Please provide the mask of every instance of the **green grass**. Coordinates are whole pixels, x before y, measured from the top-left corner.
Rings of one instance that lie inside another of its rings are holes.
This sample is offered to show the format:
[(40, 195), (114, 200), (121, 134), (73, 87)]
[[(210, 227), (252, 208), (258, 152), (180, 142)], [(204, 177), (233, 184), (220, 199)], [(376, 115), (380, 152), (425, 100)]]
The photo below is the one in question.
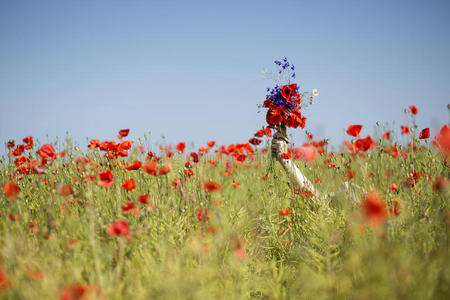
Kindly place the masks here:
[[(438, 176), (449, 177), (448, 161), (431, 149), (408, 150), (408, 158), (394, 158), (380, 150), (369, 152), (365, 157), (339, 153), (330, 158), (338, 167), (329, 168), (323, 155), (311, 163), (295, 162), (310, 180), (322, 178), (315, 186), (323, 194), (334, 191), (334, 195), (324, 199), (304, 198), (294, 193), (286, 174), (270, 156), (257, 152), (254, 160), (248, 159), (241, 165), (228, 158), (219, 159), (213, 168), (204, 156), (194, 169), (195, 176), (184, 178), (183, 171), (186, 156), (176, 155), (169, 160), (173, 169), (168, 175), (155, 177), (140, 170), (129, 171), (102, 157), (98, 151), (88, 151), (86, 156), (101, 166), (77, 166), (75, 160), (80, 153), (69, 145), (61, 146), (67, 153), (66, 158), (57, 158), (44, 175), (15, 175), (13, 180), (20, 186), (20, 192), (15, 200), (7, 200), (2, 192), (0, 198), (0, 253), (1, 267), (10, 285), (0, 290), (0, 299), (55, 299), (66, 287), (76, 284), (99, 287), (102, 292), (91, 292), (90, 297), (114, 299), (446, 299), (450, 296), (449, 201), (449, 188), (436, 192), (432, 186)], [(368, 226), (358, 201), (337, 188), (346, 180), (348, 166), (355, 172), (353, 182), (367, 190), (375, 190), (384, 196), (388, 209), (392, 198), (401, 199), (400, 215), (390, 217), (380, 226)], [(109, 189), (83, 179), (83, 174), (92, 175), (109, 168), (113, 171), (115, 184)], [(108, 235), (107, 228), (118, 219), (126, 219), (130, 228), (129, 238)], [(0, 170), (0, 185), (8, 183), (15, 169), (12, 159), (4, 156)], [(214, 180), (223, 186), (222, 192), (208, 193), (201, 187), (206, 180)], [(404, 183), (411, 169), (423, 174), (413, 188), (406, 187)], [(140, 216), (122, 212), (121, 206), (128, 201), (135, 201), (140, 210)], [(207, 208), (211, 214), (208, 222), (198, 222), (195, 212), (201, 208)], [(127, 191), (119, 186), (128, 177), (136, 180), (136, 191)], [(137, 196), (149, 193), (155, 209), (137, 202)], [(61, 196), (57, 187), (69, 184), (73, 187), (73, 195)], [(241, 240), (247, 257), (234, 256), (237, 239)], [(225, 160), (232, 162), (233, 175), (229, 177), (222, 174)], [(124, 161), (145, 160), (136, 150)], [(292, 208), (292, 215), (282, 217), (278, 211), (283, 208)], [(181, 178), (181, 188), (173, 188), (171, 183), (174, 178)], [(42, 274), (42, 279), (30, 278), (29, 269)], [(28, 224), (37, 221), (38, 232), (31, 231)], [(389, 191), (391, 182), (401, 187), (397, 192)], [(12, 214), (21, 214), (21, 219), (13, 221), (8, 217)], [(238, 188), (231, 187), (232, 180), (241, 182)], [(270, 172), (269, 178), (263, 181), (260, 176)], [(212, 199), (221, 200), (221, 206), (214, 205)], [(215, 234), (209, 233), (208, 226), (218, 230)], [(27, 155), (35, 156), (36, 148)], [(72, 246), (69, 241), (79, 241)]]

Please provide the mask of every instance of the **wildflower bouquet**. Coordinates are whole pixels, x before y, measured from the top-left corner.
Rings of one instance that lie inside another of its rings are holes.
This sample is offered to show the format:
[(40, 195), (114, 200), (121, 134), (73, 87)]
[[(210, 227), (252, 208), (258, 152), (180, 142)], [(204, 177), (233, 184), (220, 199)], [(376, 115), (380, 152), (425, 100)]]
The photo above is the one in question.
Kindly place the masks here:
[[(281, 164), (292, 180), (298, 187), (307, 189), (314, 194), (317, 194), (312, 184), (290, 159), (287, 145), (289, 141), (287, 136), (286, 127), (292, 128), (305, 127), (306, 118), (301, 114), (302, 95), (299, 91), (297, 84), (289, 82), (295, 77), (295, 66), (289, 63), (286, 57), (281, 61), (276, 60), (274, 63), (278, 66), (278, 81), (287, 82), (287, 85), (276, 84), (273, 89), (268, 88), (266, 99), (261, 107), (268, 108), (266, 116), (266, 121), (270, 128), (276, 128), (276, 132), (273, 136), (271, 148), (272, 154)], [(317, 89), (311, 92), (310, 101), (311, 105), (313, 98), (317, 93)]]
[(266, 120), (269, 126), (275, 126), (281, 123), (291, 128), (305, 127), (306, 117), (303, 116), (300, 111), (301, 107), (300, 104), (302, 100), (301, 95), (298, 91), (298, 86), (295, 84), (285, 85), (280, 87), (277, 85), (270, 91), (271, 93), (264, 102), (263, 107), (268, 108), (266, 116)]
[[(292, 128), (305, 127), (306, 117), (303, 116), (301, 112), (301, 105), (303, 95), (299, 92), (299, 88), (296, 83), (291, 83), (290, 81), (295, 78), (295, 66), (289, 63), (286, 57), (281, 61), (277, 60), (273, 62), (278, 66), (278, 81), (283, 81), (288, 83), (284, 85), (277, 84), (272, 89), (268, 88), (267, 90), (268, 94), (262, 106), (268, 109), (266, 116), (266, 121), (270, 127), (275, 127), (278, 125), (285, 126)], [(312, 101), (313, 95), (317, 94), (317, 90), (314, 90), (310, 98)]]

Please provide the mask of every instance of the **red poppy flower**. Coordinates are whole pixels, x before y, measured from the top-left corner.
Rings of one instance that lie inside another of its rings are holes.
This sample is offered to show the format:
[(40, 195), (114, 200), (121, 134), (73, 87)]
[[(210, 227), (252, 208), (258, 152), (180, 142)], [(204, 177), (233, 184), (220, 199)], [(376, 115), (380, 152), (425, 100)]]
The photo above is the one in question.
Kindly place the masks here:
[(237, 188), (240, 184), (240, 182), (236, 181), (234, 182), (232, 182), (231, 185), (235, 188)]
[(426, 139), (430, 137), (430, 130), (429, 128), (425, 128), (420, 132), (419, 137), (419, 139)]
[(286, 152), (288, 153), (282, 153), (281, 156), (282, 159), (291, 159), (291, 155), (290, 152)]
[(37, 152), (37, 154), (38, 154), (44, 159), (50, 158), (52, 163), (56, 158), (56, 153), (52, 145), (48, 144), (44, 144)]
[(108, 234), (112, 236), (117, 236), (121, 235), (124, 236), (128, 236), (129, 232), (129, 228), (126, 220), (118, 220), (118, 221), (110, 225), (107, 231)]
[(73, 285), (61, 288), (60, 295), (60, 300), (81, 300), (94, 299), (105, 298), (104, 294), (99, 287), (79, 284), (73, 284)]
[(219, 206), (221, 206), (222, 202), (221, 200), (217, 199), (211, 199), (211, 201), (214, 205)]
[(158, 162), (163, 158), (159, 157), (154, 153), (150, 151), (149, 151), (146, 156), (146, 160), (152, 160)]
[(11, 181), (10, 181), (3, 187), (3, 191), (8, 200), (14, 200), (17, 196), (20, 190), (20, 187)]
[(203, 184), (203, 188), (207, 191), (212, 192), (220, 191), (222, 190), (222, 186), (218, 183), (214, 181), (208, 181)]
[(267, 111), (266, 118), (267, 123), (271, 126), (274, 126), (283, 121), (284, 117), (284, 109), (279, 107), (274, 107), (276, 108), (271, 108)]
[(264, 136), (265, 132), (264, 133), (264, 129), (261, 129), (257, 131), (254, 135), (256, 137), (260, 137)]
[(286, 100), (290, 100), (292, 96), (294, 96), (296, 93), (297, 84), (292, 84), (290, 85), (286, 85), (281, 87), (280, 90), (282, 95)]
[(87, 288), (84, 286), (80, 284), (76, 284), (71, 286), (62, 288), (60, 292), (60, 299), (63, 300), (74, 300), (83, 299), (84, 297), (87, 293)]
[(103, 170), (105, 171), (100, 171), (98, 175), (99, 175), (100, 180), (99, 185), (105, 187), (110, 187), (114, 184), (113, 175), (111, 171), (109, 170)]
[(269, 108), (273, 106), (273, 104), (271, 100), (270, 99), (266, 99), (263, 103), (263, 107)]
[(0, 291), (6, 290), (11, 287), (11, 283), (9, 279), (9, 277), (5, 271), (3, 270), (1, 266), (0, 267)]
[(104, 151), (108, 151), (110, 148), (111, 143), (107, 141), (103, 141), (105, 142), (101, 142), (99, 145), (100, 150)]
[(291, 214), (292, 212), (293, 211), (289, 208), (282, 208), (284, 209), (280, 209), (279, 214), (282, 216), (287, 216)]
[(305, 127), (305, 123), (307, 118), (302, 116), (301, 112), (300, 111), (298, 107), (297, 109), (291, 112), (290, 111), (287, 118), (285, 121), (286, 126), (290, 128), (296, 128), (300, 127), (303, 128)]
[(157, 163), (154, 161), (147, 163), (143, 165), (142, 166), (141, 168), (148, 174), (150, 175), (157, 176), (157, 172), (156, 165)]
[(18, 156), (14, 161), (15, 166), (18, 167), (21, 165), (22, 165), (31, 161), (28, 157), (24, 156)]
[(134, 179), (131, 178), (126, 180), (122, 183), (121, 187), (127, 190), (128, 191), (134, 190), (136, 188), (136, 184)]
[(15, 148), (10, 151), (10, 154), (15, 157), (18, 156), (22, 155), (23, 151), (24, 153), (25, 147), (24, 145), (17, 145)]
[(116, 151), (116, 154), (122, 157), (127, 157), (128, 155), (128, 151), (123, 149), (120, 149)]
[(389, 185), (389, 189), (392, 191), (395, 191), (399, 189), (399, 187), (395, 184), (393, 183)]
[(352, 171), (354, 170), (348, 169), (346, 173), (346, 178), (350, 179), (350, 180), (354, 178), (354, 173), (356, 172)]
[(43, 275), (42, 273), (38, 271), (34, 271), (29, 265), (28, 268), (27, 277), (34, 280), (41, 280), (43, 279)]
[(142, 164), (140, 161), (134, 161), (134, 162), (127, 165), (126, 168), (126, 169), (130, 171), (133, 170), (139, 170), (137, 169), (141, 168)]
[(410, 133), (409, 126), (407, 125), (403, 126), (401, 126), (402, 135), (403, 134), (408, 134)]
[(348, 134), (355, 137), (359, 137), (360, 136), (359, 134), (362, 128), (362, 125), (349, 125), (347, 131), (346, 130), (347, 134)]
[(409, 173), (410, 176), (406, 178), (404, 184), (406, 187), (410, 187), (410, 188), (414, 187), (419, 180), (420, 178), (420, 173), (411, 170)]
[(148, 200), (150, 196), (147, 194), (143, 194), (145, 195), (141, 195), (138, 197), (138, 201), (143, 204), (148, 204)]
[(357, 150), (360, 151), (366, 151), (376, 145), (376, 144), (369, 135), (366, 138), (362, 139), (358, 139), (356, 140), (354, 145)]
[(449, 157), (450, 157), (450, 128), (446, 125), (444, 125), (441, 129), (439, 133), (435, 138), (433, 142), (433, 146), (434, 145), (443, 153)]
[(74, 193), (73, 192), (71, 185), (65, 185), (58, 188), (59, 193), (63, 196), (68, 196)]
[(206, 148), (202, 146), (200, 146), (198, 150), (198, 152), (202, 152), (206, 154), (209, 153), (209, 148)]
[(194, 175), (194, 171), (191, 169), (187, 169), (189, 170), (183, 170), (184, 174), (189, 178), (193, 176)]
[(158, 170), (158, 174), (160, 175), (164, 175), (168, 174), (171, 170), (171, 166), (170, 163), (166, 163), (166, 166), (160, 167)]
[(380, 225), (384, 223), (387, 213), (384, 201), (382, 197), (376, 192), (372, 191), (367, 194), (364, 199), (362, 203), (362, 210), (366, 218), (371, 224), (376, 225)]
[(268, 127), (261, 129), (257, 131), (254, 135), (256, 137), (263, 137), (265, 135), (269, 136), (267, 137), (272, 137), (272, 133), (270, 128)]
[(438, 191), (440, 191), (445, 187), (449, 185), (450, 185), (450, 181), (446, 178), (442, 176), (439, 176), (435, 181), (433, 185), (433, 190)]
[(176, 147), (177, 151), (181, 154), (184, 153), (184, 152), (186, 145), (184, 142), (179, 142), (181, 143), (178, 143)]
[(235, 251), (234, 249), (233, 251), (233, 255), (239, 258), (243, 258), (247, 257), (247, 254), (244, 248), (242, 247), (236, 247)]
[(32, 136), (28, 136), (28, 137), (23, 138), (23, 142), (27, 145), (25, 145), (25, 149), (30, 150), (32, 147), (34, 143), (33, 141), (33, 137)]
[(249, 139), (249, 143), (250, 143), (256, 146), (262, 143), (262, 140), (254, 138), (250, 138), (252, 139)]
[(35, 218), (32, 223), (31, 221), (28, 226), (28, 230), (31, 232), (36, 233), (34, 234), (39, 233), (39, 229), (38, 226), (37, 221)]
[(203, 222), (207, 222), (209, 219), (210, 215), (208, 209), (204, 208), (202, 209), (198, 209), (196, 212), (196, 214), (198, 221)]
[(119, 133), (118, 138), (121, 139), (124, 137), (128, 136), (130, 129), (123, 129), (119, 131)]
[(122, 210), (126, 213), (131, 210), (137, 207), (135, 207), (135, 202), (131, 201), (128, 202), (126, 202), (126, 204), (122, 206), (121, 205)]
[(132, 143), (131, 141), (123, 141), (122, 143), (121, 141), (119, 148), (124, 150), (128, 150), (131, 149)]
[(407, 157), (407, 153), (405, 149), (400, 150), (402, 151), (402, 156), (405, 160)]
[(217, 233), (218, 231), (218, 229), (214, 227), (210, 226), (211, 227), (206, 228), (206, 233), (212, 234), (213, 235)]
[(193, 152), (191, 152), (189, 156), (192, 157), (193, 161), (196, 163), (200, 162), (199, 161), (199, 158), (197, 153)]
[(243, 163), (245, 161), (246, 157), (246, 155), (242, 154), (240, 155), (239, 155), (235, 157), (236, 161), (236, 162), (241, 163)]
[(193, 162), (189, 161), (187, 161), (184, 166), (189, 169), (194, 167), (195, 165)]
[(294, 149), (294, 159), (300, 159), (309, 162), (315, 160), (317, 152), (317, 151), (313, 145), (305, 143), (301, 147), (297, 148)]
[(100, 141), (97, 139), (92, 139), (94, 140), (90, 140), (88, 147), (88, 148), (93, 149), (98, 148), (96, 147), (100, 147)]
[(180, 179), (176, 178), (172, 181), (172, 182), (171, 184), (174, 189), (178, 188), (179, 187), (181, 183)]
[(387, 140), (390, 138), (390, 132), (388, 131), (383, 133), (383, 138)]
[(409, 106), (409, 111), (411, 114), (416, 115), (418, 112), (418, 110), (416, 106), (412, 105)]
[(208, 141), (207, 144), (209, 148), (211, 148), (215, 145), (215, 141)]
[(14, 214), (10, 213), (8, 216), (11, 221), (14, 221), (22, 219), (22, 215), (20, 214)]
[(398, 150), (396, 146), (392, 145), (391, 147), (384, 151), (389, 152), (390, 152), (392, 157), (397, 158), (398, 158)]

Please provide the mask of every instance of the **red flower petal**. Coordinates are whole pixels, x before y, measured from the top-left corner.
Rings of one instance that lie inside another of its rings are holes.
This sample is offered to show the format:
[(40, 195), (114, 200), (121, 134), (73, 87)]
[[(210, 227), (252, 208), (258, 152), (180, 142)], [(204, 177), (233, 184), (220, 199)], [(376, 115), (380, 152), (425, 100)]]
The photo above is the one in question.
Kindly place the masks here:
[(419, 137), (419, 139), (426, 139), (430, 137), (430, 130), (429, 128), (425, 128), (420, 132)]
[(359, 134), (362, 128), (362, 125), (349, 125), (347, 131), (346, 130), (347, 134), (348, 134), (355, 137), (359, 137)]

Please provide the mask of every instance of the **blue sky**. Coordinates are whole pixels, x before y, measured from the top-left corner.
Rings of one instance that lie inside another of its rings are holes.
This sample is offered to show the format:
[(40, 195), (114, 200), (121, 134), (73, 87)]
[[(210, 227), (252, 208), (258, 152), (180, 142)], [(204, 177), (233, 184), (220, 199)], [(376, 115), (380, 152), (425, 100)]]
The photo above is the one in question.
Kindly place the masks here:
[[(265, 113), (258, 113), (256, 105), (263, 102), (266, 91), (274, 83), (262, 77), (261, 70), (274, 68), (273, 61), (286, 56), (297, 68), (297, 82), (302, 90), (319, 89), (318, 102), (303, 112), (308, 119), (306, 128), (318, 138), (330, 138), (333, 145), (339, 145), (345, 136), (345, 129), (350, 124), (364, 124), (362, 135), (372, 134), (376, 122), (393, 124), (396, 132), (406, 121), (403, 110), (412, 103), (420, 109), (417, 119), (420, 128), (430, 127), (433, 135), (438, 128), (449, 121), (448, 105), (450, 92), (450, 1), (148, 1), (0, 1), (0, 141), (4, 143), (11, 138), (17, 140), (32, 134), (43, 143), (54, 141), (56, 136), (64, 137), (67, 133), (86, 148), (86, 138), (113, 139), (121, 128), (131, 128), (130, 137), (137, 139), (150, 131), (153, 143), (160, 143), (164, 134), (166, 142), (192, 141), (198, 146), (213, 138), (220, 144), (244, 142), (265, 123)], [(304, 141), (303, 129), (289, 130), (297, 144)]]

